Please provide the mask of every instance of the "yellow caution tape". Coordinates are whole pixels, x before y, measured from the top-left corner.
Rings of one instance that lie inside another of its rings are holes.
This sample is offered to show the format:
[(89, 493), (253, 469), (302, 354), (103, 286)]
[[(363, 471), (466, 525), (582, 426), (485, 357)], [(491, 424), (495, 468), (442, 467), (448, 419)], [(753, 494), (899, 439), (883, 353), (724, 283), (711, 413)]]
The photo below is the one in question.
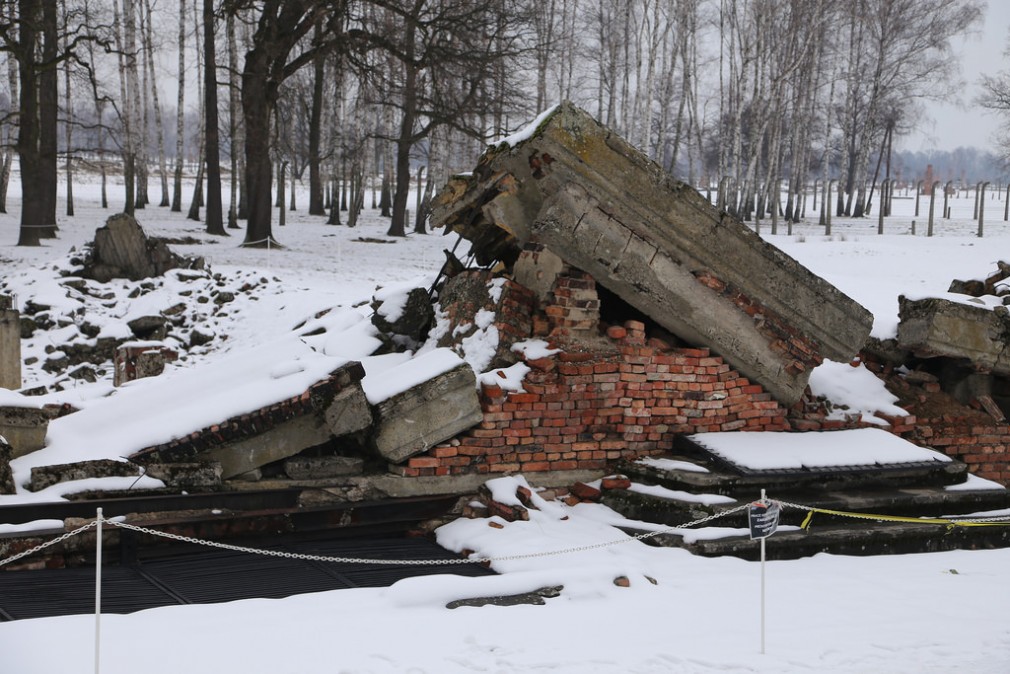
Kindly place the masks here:
[(1010, 526), (1010, 521), (981, 521), (959, 520), (940, 518), (922, 518), (841, 511), (800, 506), (809, 511), (800, 528), (808, 529), (815, 513), (819, 513), (837, 516), (880, 521), (902, 522), (920, 524), (934, 524), (946, 526), (950, 528), (959, 526), (968, 527), (999, 526)]

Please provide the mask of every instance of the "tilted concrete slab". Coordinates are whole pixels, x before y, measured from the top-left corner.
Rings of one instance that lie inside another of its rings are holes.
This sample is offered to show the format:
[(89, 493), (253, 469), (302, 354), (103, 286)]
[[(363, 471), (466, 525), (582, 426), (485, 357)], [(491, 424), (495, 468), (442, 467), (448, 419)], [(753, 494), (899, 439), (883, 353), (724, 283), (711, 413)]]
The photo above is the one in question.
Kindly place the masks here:
[(940, 298), (910, 300), (902, 296), (899, 301), (898, 346), (924, 358), (940, 356), (968, 361), (973, 368), (1010, 376), (1010, 310), (1003, 305), (988, 306), (983, 303), (974, 304), (967, 295), (963, 303)]
[(448, 227), (470, 240), (479, 263), (499, 260), (511, 266), (528, 240), (544, 244), (567, 263), (593, 275), (596, 281), (686, 341), (709, 348), (787, 405), (803, 394), (811, 369), (824, 360), (849, 361), (864, 345), (872, 325), (871, 313), (727, 214), (719, 211), (693, 188), (670, 177), (662, 168), (583, 111), (566, 102), (513, 145), (502, 144), (486, 152), (471, 175), (454, 177), (436, 198), (432, 214), (434, 227)]
[(373, 406), (373, 415), (375, 419), (375, 432), (373, 439), (376, 449), (381, 456), (392, 463), (399, 463), (436, 445), (481, 422), (483, 416), (476, 390), (476, 378), (470, 366), (464, 363)]
[(331, 373), (327, 379), (314, 385), (303, 395), (242, 416), (226, 420), (171, 442), (138, 451), (128, 458), (140, 464), (200, 461), (220, 464), (222, 479), (229, 479), (274, 462), (298, 455), (305, 450), (329, 443), (335, 438), (364, 431), (372, 426), (372, 413), (360, 384), (365, 372), (359, 362), (353, 362)]

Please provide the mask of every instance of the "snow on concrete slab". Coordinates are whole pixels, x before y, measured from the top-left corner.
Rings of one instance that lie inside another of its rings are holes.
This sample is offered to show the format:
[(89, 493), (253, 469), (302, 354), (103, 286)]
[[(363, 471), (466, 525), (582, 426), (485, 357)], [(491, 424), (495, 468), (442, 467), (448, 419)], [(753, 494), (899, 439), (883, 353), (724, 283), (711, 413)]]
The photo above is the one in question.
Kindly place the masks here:
[(379, 376), (366, 376), (362, 383), (363, 389), (370, 404), (376, 405), (392, 397), (456, 368), (465, 362), (449, 348), (440, 348), (420, 355), (386, 370)]
[(679, 471), (705, 473), (711, 472), (707, 468), (688, 461), (671, 459), (658, 457), (643, 457), (634, 462), (638, 464), (666, 471)]
[(850, 430), (800, 433), (780, 432), (747, 433), (731, 432), (700, 433), (688, 436), (690, 440), (721, 458), (743, 468), (753, 470), (781, 470), (816, 469), (860, 465), (890, 465), (930, 461), (951, 462), (950, 458), (941, 453), (918, 446), (883, 430), (866, 428)]
[(681, 490), (674, 490), (660, 486), (655, 486), (632, 483), (628, 491), (670, 500), (701, 504), (706, 506), (735, 503), (735, 499), (727, 496), (715, 494), (697, 494)]

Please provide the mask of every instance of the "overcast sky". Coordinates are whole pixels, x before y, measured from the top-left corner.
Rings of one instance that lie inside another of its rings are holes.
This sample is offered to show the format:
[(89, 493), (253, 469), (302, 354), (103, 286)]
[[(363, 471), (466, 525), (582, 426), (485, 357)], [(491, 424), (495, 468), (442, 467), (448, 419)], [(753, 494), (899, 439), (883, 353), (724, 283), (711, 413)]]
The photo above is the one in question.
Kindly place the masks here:
[(979, 91), (977, 81), (981, 73), (994, 74), (1002, 69), (1010, 70), (1010, 62), (1004, 56), (1010, 24), (1010, 3), (1005, 0), (990, 0), (981, 31), (954, 43), (955, 52), (960, 56), (964, 93), (957, 97), (961, 103), (927, 103), (927, 118), (922, 121), (920, 128), (901, 143), (901, 148), (915, 151), (942, 150), (951, 150), (961, 146), (989, 147), (992, 143), (992, 137), (1000, 122), (998, 117), (975, 106), (973, 101)]

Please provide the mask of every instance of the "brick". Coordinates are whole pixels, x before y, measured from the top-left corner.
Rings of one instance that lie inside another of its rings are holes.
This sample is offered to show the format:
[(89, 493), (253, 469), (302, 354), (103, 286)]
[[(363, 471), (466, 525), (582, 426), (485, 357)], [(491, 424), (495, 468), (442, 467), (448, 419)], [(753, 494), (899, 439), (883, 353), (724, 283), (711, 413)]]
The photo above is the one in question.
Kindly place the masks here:
[(619, 326), (611, 326), (607, 328), (606, 333), (607, 337), (614, 340), (619, 340), (624, 339), (627, 335), (627, 329), (623, 327)]

